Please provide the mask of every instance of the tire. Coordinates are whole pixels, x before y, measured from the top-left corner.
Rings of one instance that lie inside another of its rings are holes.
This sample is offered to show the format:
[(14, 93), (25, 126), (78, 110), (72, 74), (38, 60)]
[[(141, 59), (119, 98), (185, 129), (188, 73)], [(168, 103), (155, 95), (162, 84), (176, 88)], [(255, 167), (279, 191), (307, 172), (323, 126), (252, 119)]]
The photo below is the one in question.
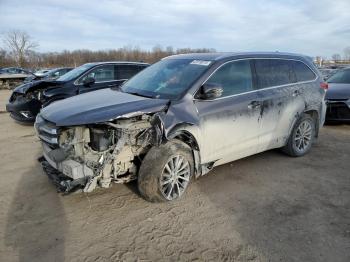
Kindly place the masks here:
[[(158, 147), (151, 148), (143, 160), (138, 175), (138, 188), (141, 195), (147, 200), (151, 202), (163, 202), (175, 200), (181, 197), (186, 190), (194, 172), (194, 162), (191, 148), (186, 144), (178, 140), (172, 140), (164, 144), (163, 144)], [(170, 173), (169, 170), (173, 164), (174, 173)], [(175, 169), (174, 163), (179, 163), (179, 168)], [(170, 192), (171, 188), (174, 192)]]
[(302, 156), (306, 154), (310, 151), (313, 141), (314, 142), (316, 130), (315, 129), (315, 119), (308, 115), (302, 115), (296, 122), (291, 133), (287, 143), (282, 149), (283, 152), (290, 156), (294, 157), (298, 157)]

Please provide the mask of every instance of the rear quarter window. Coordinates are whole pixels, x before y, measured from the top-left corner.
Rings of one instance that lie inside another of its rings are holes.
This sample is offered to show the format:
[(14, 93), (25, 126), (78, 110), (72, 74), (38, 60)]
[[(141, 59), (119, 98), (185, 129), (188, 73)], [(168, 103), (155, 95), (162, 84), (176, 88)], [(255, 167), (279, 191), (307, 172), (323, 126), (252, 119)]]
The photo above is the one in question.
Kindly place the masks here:
[(315, 79), (316, 77), (315, 73), (310, 69), (307, 65), (300, 61), (292, 61), (296, 77), (298, 82), (311, 81)]
[(259, 88), (264, 88), (277, 86), (289, 84), (297, 82), (297, 80), (293, 68), (293, 66), (289, 60), (273, 59), (257, 59), (253, 62), (255, 63), (255, 67), (257, 78)]

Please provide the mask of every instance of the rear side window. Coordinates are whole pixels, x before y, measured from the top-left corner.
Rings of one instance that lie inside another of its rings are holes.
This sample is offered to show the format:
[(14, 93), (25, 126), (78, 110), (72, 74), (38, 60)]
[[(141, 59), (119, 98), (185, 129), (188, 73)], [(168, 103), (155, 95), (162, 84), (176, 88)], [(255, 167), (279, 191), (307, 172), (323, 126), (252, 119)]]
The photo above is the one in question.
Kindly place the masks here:
[(294, 68), (294, 69), (296, 76), (298, 82), (309, 81), (314, 80), (316, 77), (315, 73), (306, 65), (302, 62), (298, 61), (292, 61)]
[(128, 79), (135, 75), (136, 74), (144, 68), (139, 67), (141, 66), (135, 65), (121, 65), (117, 66), (118, 75), (118, 79)]
[(257, 78), (259, 88), (263, 88), (284, 85), (294, 83), (297, 81), (294, 72), (292, 63), (288, 60), (272, 59), (255, 59), (255, 67)]
[(223, 93), (222, 96), (227, 96), (231, 95), (238, 94), (252, 90), (252, 75), (251, 68), (249, 60), (243, 60), (239, 61), (229, 62), (221, 67), (208, 79), (207, 83), (220, 85), (223, 89)]

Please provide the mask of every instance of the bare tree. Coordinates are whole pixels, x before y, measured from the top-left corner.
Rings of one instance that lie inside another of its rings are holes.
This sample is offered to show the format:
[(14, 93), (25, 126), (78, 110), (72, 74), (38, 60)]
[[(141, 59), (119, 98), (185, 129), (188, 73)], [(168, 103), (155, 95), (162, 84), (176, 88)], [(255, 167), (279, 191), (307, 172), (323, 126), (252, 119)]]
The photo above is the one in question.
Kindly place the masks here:
[(22, 67), (25, 66), (26, 62), (26, 57), (33, 52), (38, 46), (38, 44), (32, 40), (32, 39), (26, 32), (17, 30), (13, 30), (4, 35), (3, 40), (4, 43), (8, 50), (18, 66)]
[(334, 62), (338, 62), (342, 59), (341, 58), (340, 54), (333, 54), (332, 56), (332, 60), (334, 60)]
[[(194, 49), (190, 48), (186, 48), (174, 49), (173, 47), (169, 46), (164, 49), (159, 45), (150, 50), (144, 50), (137, 47), (127, 46), (116, 49), (92, 51), (93, 50), (64, 50), (60, 52), (49, 52), (41, 53), (28, 50), (25, 55), (25, 65), (31, 68), (47, 68), (54, 67), (73, 66), (75, 67), (88, 62), (107, 61), (141, 61), (151, 63), (158, 61), (162, 58), (170, 55), (182, 53), (205, 52), (215, 52), (215, 49), (209, 48), (198, 48)], [(0, 67), (5, 66), (13, 66), (17, 64), (14, 56), (13, 56), (6, 50), (1, 51), (0, 47)]]

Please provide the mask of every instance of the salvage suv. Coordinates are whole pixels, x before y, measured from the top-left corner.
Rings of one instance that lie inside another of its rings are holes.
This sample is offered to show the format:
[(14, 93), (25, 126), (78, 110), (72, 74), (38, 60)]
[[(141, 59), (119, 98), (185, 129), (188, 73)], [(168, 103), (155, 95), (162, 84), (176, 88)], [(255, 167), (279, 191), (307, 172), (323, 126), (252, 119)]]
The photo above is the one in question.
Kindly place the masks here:
[(88, 63), (78, 67), (61, 76), (55, 80), (47, 80), (25, 83), (15, 88), (10, 98), (6, 108), (12, 118), (20, 122), (34, 122), (37, 115), (41, 108), (58, 100), (84, 93), (93, 91), (104, 88), (115, 87), (119, 87), (122, 83), (136, 74), (149, 65), (145, 63), (131, 62), (97, 62), (93, 63)]
[(189, 185), (191, 179), (204, 175), (214, 167), (270, 149), (282, 148), (285, 153), (295, 157), (304, 155), (308, 152), (324, 121), (326, 107), (324, 101), (326, 85), (317, 69), (309, 58), (299, 55), (275, 52), (277, 53), (219, 53), (178, 55), (167, 57), (147, 68), (123, 84), (119, 90), (107, 89), (80, 95), (57, 102), (43, 109), (36, 119), (35, 127), (43, 147), (43, 156), (40, 160), (47, 174), (54, 182), (60, 191), (67, 192), (80, 188), (85, 192), (90, 192), (98, 186), (106, 188), (110, 186), (111, 182), (122, 183), (137, 179), (140, 194), (149, 201), (169, 201), (181, 197)]

